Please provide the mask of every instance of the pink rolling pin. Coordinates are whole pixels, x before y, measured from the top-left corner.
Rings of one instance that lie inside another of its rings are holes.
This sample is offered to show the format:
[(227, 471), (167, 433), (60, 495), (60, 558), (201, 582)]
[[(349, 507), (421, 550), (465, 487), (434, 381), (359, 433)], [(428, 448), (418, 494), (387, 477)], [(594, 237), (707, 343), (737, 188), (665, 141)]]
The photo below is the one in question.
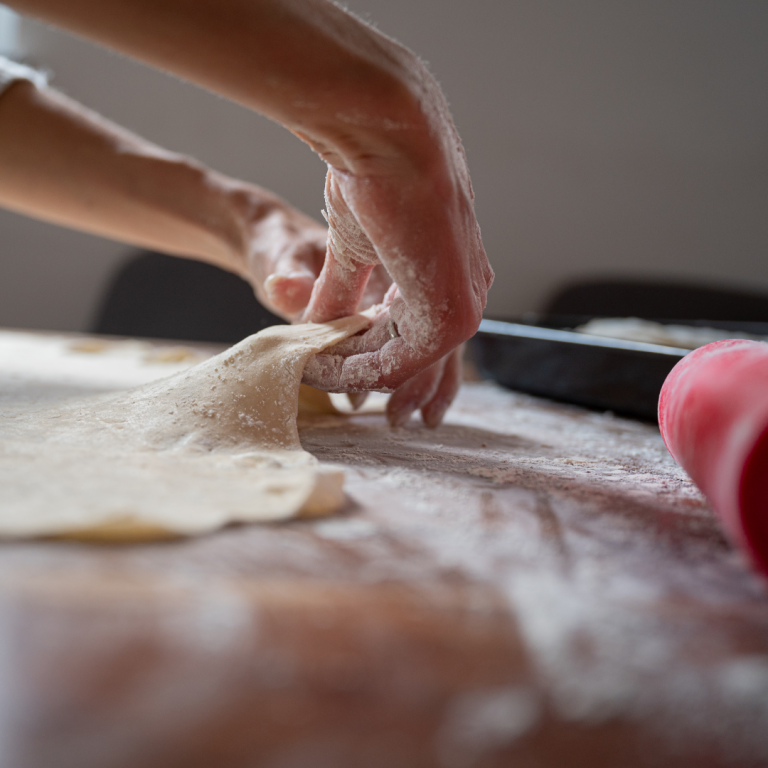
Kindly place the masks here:
[(686, 471), (707, 497), (732, 539), (745, 548), (759, 569), (768, 577), (768, 343), (742, 340), (727, 340), (713, 343), (695, 350), (680, 361), (665, 380), (659, 399), (659, 423), (663, 439), (672, 456)]

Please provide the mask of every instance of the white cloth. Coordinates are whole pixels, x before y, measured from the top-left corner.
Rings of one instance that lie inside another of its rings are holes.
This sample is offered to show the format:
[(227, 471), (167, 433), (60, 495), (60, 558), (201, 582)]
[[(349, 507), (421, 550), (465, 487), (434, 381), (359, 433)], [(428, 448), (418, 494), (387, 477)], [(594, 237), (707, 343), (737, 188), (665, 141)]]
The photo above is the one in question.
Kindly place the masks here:
[(20, 80), (28, 80), (34, 83), (38, 87), (44, 87), (47, 83), (47, 76), (42, 72), (27, 66), (12, 61), (4, 57), (0, 56), (0, 96), (6, 88), (14, 82)]

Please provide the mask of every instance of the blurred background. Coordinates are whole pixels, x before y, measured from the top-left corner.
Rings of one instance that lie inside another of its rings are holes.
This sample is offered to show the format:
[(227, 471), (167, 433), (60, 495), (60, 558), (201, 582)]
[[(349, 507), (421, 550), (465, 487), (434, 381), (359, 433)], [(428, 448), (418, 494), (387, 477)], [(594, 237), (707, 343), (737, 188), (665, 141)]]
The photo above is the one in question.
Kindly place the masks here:
[[(659, 278), (768, 292), (768, 3), (742, 0), (593, 0), (577, 3), (556, 0), (350, 0), (345, 5), (418, 52), (443, 84), (467, 151), (486, 248), (498, 276), (489, 299), (488, 315), (511, 316), (539, 308), (558, 286), (576, 278), (609, 277)], [(223, 172), (267, 186), (319, 220), (325, 167), (303, 144), (277, 125), (234, 104), (73, 37), (3, 11), (0, 15), (0, 53), (49, 69), (54, 87), (163, 146), (192, 155)], [(66, 231), (0, 210), (0, 326), (76, 330), (89, 329), (106, 284), (131, 249), (125, 245)]]

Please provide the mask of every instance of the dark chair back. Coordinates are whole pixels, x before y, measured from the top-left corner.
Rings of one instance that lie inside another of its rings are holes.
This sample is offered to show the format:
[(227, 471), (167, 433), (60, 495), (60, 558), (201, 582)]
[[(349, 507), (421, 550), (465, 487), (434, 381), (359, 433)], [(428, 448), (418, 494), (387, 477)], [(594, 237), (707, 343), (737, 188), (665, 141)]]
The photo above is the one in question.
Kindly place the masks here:
[(549, 315), (608, 317), (635, 317), (651, 319), (768, 322), (768, 295), (747, 291), (701, 285), (647, 280), (587, 280), (574, 282), (563, 287), (542, 307), (542, 312)]
[(232, 344), (271, 325), (285, 322), (260, 305), (250, 285), (236, 275), (204, 263), (151, 252), (139, 252), (128, 259), (117, 271), (108, 289), (92, 326), (92, 332), (123, 336), (160, 338)]

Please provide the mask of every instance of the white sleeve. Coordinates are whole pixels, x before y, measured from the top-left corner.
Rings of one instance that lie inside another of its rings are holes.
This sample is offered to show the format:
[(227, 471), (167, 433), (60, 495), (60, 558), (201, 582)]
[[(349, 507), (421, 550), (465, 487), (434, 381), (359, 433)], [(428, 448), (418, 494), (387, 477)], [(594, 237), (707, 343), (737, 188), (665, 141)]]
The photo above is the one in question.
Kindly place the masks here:
[(6, 88), (14, 82), (20, 80), (28, 80), (34, 83), (38, 87), (44, 87), (47, 83), (47, 76), (42, 72), (21, 64), (12, 61), (0, 56), (0, 96)]

